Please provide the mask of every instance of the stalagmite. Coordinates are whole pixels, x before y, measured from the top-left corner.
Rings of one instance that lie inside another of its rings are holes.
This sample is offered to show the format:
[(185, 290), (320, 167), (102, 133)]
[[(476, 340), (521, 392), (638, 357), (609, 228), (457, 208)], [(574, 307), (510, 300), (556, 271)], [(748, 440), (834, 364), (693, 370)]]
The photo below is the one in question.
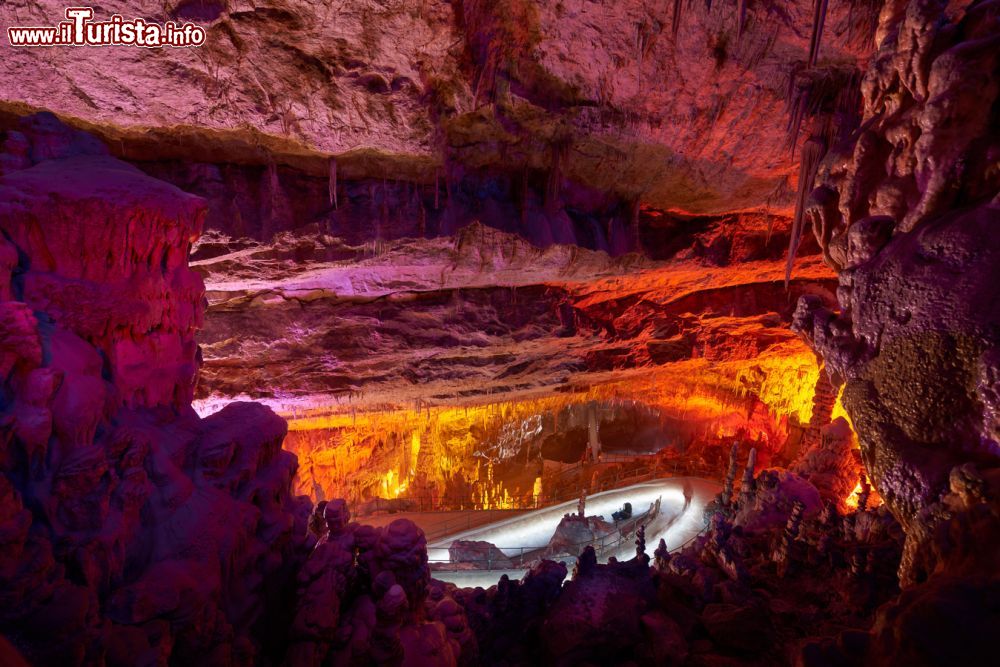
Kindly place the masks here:
[(809, 447), (820, 442), (822, 430), (830, 423), (837, 399), (837, 390), (831, 382), (825, 368), (821, 368), (816, 380), (811, 417), (800, 444), (800, 449), (804, 451)]
[(756, 463), (757, 452), (756, 448), (752, 448), (749, 453), (741, 484), (740, 493), (740, 507), (744, 509), (749, 507), (754, 500), (756, 489), (756, 483), (754, 474)]
[(645, 550), (646, 545), (645, 538), (645, 525), (640, 525), (640, 526), (636, 534), (636, 538), (635, 542), (636, 546), (636, 558), (640, 560), (646, 560), (648, 563), (648, 557)]
[(864, 472), (862, 472), (860, 478), (861, 489), (858, 494), (858, 511), (861, 512), (866, 511), (870, 495), (872, 489), (867, 476)]
[(799, 535), (804, 507), (803, 503), (799, 500), (795, 500), (782, 535), (780, 545), (775, 555), (775, 559), (778, 565), (778, 572), (779, 576), (785, 576), (789, 568), (791, 557), (791, 552), (795, 542)]
[(588, 430), (588, 440), (591, 460), (595, 462), (599, 461), (601, 450), (601, 444), (599, 436), (599, 422), (597, 412), (597, 403), (591, 402), (588, 406), (587, 410)]
[(670, 554), (666, 544), (665, 539), (661, 538), (654, 552), (654, 567), (660, 571), (665, 571), (670, 561)]
[(734, 484), (738, 463), (738, 443), (734, 442), (730, 451), (728, 468), (724, 483), (724, 487), (720, 497), (723, 506), (728, 506), (732, 499)]

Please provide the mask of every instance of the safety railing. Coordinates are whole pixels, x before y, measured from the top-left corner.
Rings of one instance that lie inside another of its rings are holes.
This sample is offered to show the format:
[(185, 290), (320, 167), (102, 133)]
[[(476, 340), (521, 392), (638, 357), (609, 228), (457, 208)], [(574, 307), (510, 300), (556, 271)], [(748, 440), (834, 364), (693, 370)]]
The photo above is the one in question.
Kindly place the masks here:
[(651, 505), (650, 510), (640, 515), (615, 524), (616, 529), (593, 540), (567, 545), (564, 553), (549, 553), (551, 545), (537, 546), (494, 547), (478, 558), (474, 557), (456, 561), (450, 559), (428, 559), (434, 571), (497, 571), (529, 568), (537, 561), (546, 557), (558, 559), (574, 559), (588, 546), (593, 547), (597, 558), (604, 558), (618, 553), (627, 542), (635, 539), (640, 526), (644, 526), (658, 517), (660, 510), (660, 498)]
[(693, 543), (699, 538), (703, 536), (708, 530), (708, 526), (706, 524), (699, 532), (692, 536), (680, 545), (669, 551), (672, 553), (682, 551)]
[(527, 510), (518, 509), (512, 510), (483, 510), (471, 511), (457, 517), (439, 522), (431, 528), (425, 529), (425, 536), (428, 543), (430, 543), (447, 536), (457, 534), (500, 519), (521, 514)]

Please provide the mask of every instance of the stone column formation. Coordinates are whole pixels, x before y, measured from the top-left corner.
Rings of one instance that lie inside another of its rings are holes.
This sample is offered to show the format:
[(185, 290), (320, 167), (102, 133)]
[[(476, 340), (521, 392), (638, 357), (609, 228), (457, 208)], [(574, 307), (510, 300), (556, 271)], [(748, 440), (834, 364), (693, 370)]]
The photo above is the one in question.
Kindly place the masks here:
[(200, 420), (189, 406), (200, 359), (193, 333), (202, 321), (204, 290), (200, 277), (186, 266), (189, 246), (199, 235), (205, 211), (202, 201), (110, 157), (100, 142), (60, 124), (51, 114), (24, 118), (18, 131), (8, 132), (0, 154), (0, 358), (5, 408), (0, 423), (4, 443), (0, 474), (0, 632), (16, 637), (26, 659), (36, 664), (118, 664), (228, 660), (236, 654), (251, 661), (266, 644), (281, 641), (282, 587), (291, 585), (290, 568), (304, 557), (306, 502), (289, 495), (296, 457), (280, 449), (287, 425), (261, 404), (235, 403), (209, 418)]

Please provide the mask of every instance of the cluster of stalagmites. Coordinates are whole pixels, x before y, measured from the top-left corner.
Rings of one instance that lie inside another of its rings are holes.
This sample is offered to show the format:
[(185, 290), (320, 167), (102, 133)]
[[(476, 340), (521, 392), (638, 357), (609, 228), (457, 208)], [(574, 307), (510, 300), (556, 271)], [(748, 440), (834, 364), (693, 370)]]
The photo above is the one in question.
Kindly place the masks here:
[(476, 640), (466, 621), (465, 613), (440, 582), (431, 581), (424, 533), (408, 519), (398, 519), (382, 529), (350, 522), (348, 506), (342, 499), (318, 502), (310, 521), (310, 535), (316, 546), (297, 576), (296, 602), (285, 663), (290, 666), (341, 664), (428, 664), (441, 665), (476, 664)]
[(204, 287), (187, 265), (188, 247), (200, 232), (203, 202), (107, 156), (101, 144), (43, 114), (0, 136), (0, 350), (0, 437), (0, 636), (0, 664), (151, 664), (360, 664), (473, 664), (476, 646), (460, 607), (430, 581), (424, 536), (413, 524), (399, 521), (382, 530), (350, 524), (343, 501), (324, 504), (310, 517), (309, 500), (290, 496), (297, 460), (280, 448), (288, 427), (271, 410), (253, 403), (235, 403), (203, 420), (189, 406), (199, 361), (194, 335), (203, 311)]
[[(670, 553), (662, 540), (651, 555), (647, 554), (644, 530), (637, 533), (635, 558), (599, 564), (593, 547), (584, 548), (570, 574), (563, 563), (541, 559), (518, 581), (504, 576), (490, 588), (463, 589), (431, 579), (423, 535), (410, 521), (400, 519), (381, 530), (348, 522), (347, 504), (339, 500), (319, 504), (310, 523), (316, 547), (299, 576), (287, 664), (350, 664), (368, 660), (380, 664), (686, 664), (893, 664), (896, 655), (907, 655), (909, 664), (946, 664), (947, 654), (976, 659), (989, 635), (975, 636), (996, 617), (972, 618), (963, 632), (922, 630), (922, 606), (934, 602), (941, 583), (917, 584), (931, 571), (951, 573), (948, 583), (963, 595), (975, 584), (961, 573), (983, 566), (997, 547), (996, 482), (969, 465), (953, 470), (950, 492), (941, 498), (919, 529), (920, 547), (911, 552), (912, 533), (905, 544), (903, 530), (885, 505), (871, 507), (872, 488), (862, 476), (856, 511), (843, 512), (807, 479), (786, 470), (766, 469), (755, 474), (752, 455), (738, 485), (728, 484), (710, 512), (706, 531), (681, 550)], [(977, 545), (953, 539), (970, 530), (982, 539)], [(997, 592), (989, 586), (975, 594), (984, 601)], [(947, 647), (958, 635), (966, 642), (953, 650)]]
[(738, 490), (729, 485), (709, 516), (708, 530), (680, 551), (669, 553), (662, 539), (651, 556), (646, 551), (644, 530), (636, 538), (636, 557), (628, 561), (599, 564), (592, 546), (583, 550), (568, 582), (566, 566), (543, 559), (520, 582), (504, 579), (489, 589), (452, 590), (451, 596), (462, 606), (478, 641), (480, 660), (485, 664), (739, 664), (812, 663), (809, 657), (823, 641), (809, 638), (851, 629), (833, 642), (846, 659), (863, 659), (871, 642), (870, 628), (874, 609), (898, 591), (895, 572), (902, 546), (901, 528), (884, 506), (842, 514), (834, 502), (821, 502), (819, 491), (804, 478), (775, 468), (754, 474), (751, 460)]

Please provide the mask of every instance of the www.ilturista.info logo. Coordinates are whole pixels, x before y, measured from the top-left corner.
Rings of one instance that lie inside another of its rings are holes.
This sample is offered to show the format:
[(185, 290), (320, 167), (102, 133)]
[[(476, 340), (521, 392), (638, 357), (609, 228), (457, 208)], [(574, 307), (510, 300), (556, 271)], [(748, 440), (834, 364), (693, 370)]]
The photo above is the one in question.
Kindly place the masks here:
[(65, 10), (66, 21), (50, 27), (9, 27), (7, 31), (10, 44), (16, 47), (91, 46), (134, 46), (148, 48), (201, 46), (205, 41), (207, 32), (201, 27), (191, 22), (180, 25), (170, 22), (160, 24), (149, 22), (141, 18), (127, 20), (120, 15), (113, 15), (108, 21), (92, 21), (94, 10), (88, 7), (72, 7)]

